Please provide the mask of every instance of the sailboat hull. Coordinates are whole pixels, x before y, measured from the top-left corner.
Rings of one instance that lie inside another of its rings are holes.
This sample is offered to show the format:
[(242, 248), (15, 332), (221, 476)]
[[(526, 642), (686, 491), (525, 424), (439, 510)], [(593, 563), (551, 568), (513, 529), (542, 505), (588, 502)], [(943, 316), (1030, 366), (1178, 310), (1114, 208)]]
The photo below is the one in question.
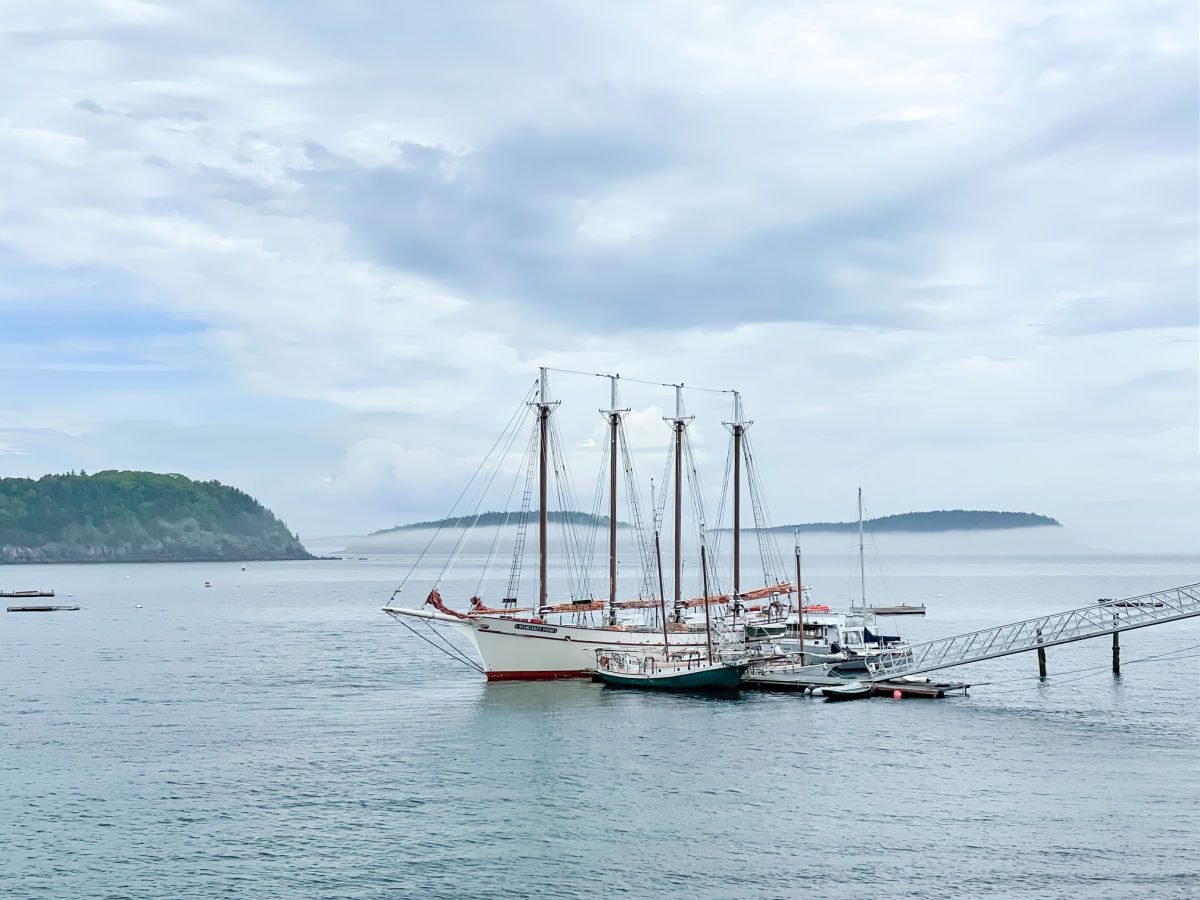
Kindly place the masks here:
[(622, 673), (600, 670), (597, 675), (606, 683), (617, 686), (662, 690), (689, 691), (714, 691), (737, 690), (746, 666), (728, 665), (719, 665), (694, 670), (672, 673), (643, 674), (639, 673)]
[[(481, 662), (488, 681), (521, 680), (548, 680), (591, 676), (596, 670), (596, 651), (601, 650), (615, 652), (662, 647), (662, 631), (648, 630), (613, 629), (523, 621), (517, 619), (485, 616), (461, 619), (430, 611), (388, 607), (384, 610), (393, 616), (420, 619), (455, 630), (472, 642)], [(671, 649), (702, 648), (706, 647), (706, 637), (702, 633), (683, 632), (670, 634)]]

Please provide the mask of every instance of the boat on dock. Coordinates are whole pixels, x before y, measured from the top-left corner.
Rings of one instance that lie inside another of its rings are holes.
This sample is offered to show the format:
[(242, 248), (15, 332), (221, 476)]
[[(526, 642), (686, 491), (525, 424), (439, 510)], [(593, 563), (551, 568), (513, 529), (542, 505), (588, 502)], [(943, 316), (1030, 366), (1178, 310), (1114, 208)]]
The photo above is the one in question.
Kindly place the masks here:
[(743, 677), (742, 686), (747, 689), (786, 692), (805, 692), (822, 687), (842, 685), (854, 680), (831, 672), (827, 664), (798, 664), (793, 658), (779, 660), (762, 661), (752, 664)]
[(925, 699), (941, 699), (952, 693), (961, 693), (965, 696), (970, 685), (962, 682), (940, 682), (914, 676), (902, 676), (898, 678), (874, 682), (876, 695), (904, 699), (920, 698)]

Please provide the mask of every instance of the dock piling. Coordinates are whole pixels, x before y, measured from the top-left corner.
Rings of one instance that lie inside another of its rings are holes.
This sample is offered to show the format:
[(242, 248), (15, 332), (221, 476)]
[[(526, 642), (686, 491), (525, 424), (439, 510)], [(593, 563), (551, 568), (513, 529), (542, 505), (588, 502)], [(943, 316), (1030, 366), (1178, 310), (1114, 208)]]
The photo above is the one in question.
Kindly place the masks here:
[[(1112, 670), (1114, 677), (1120, 677), (1120, 655), (1119, 632), (1114, 631), (1112, 637)], [(1114, 613), (1113, 619), (1115, 628), (1118, 623), (1118, 616)]]
[[(1044, 681), (1047, 676), (1046, 657), (1044, 647), (1039, 646), (1037, 649), (1039, 672), (1039, 678)], [(1040, 645), (1041, 639), (1042, 632), (1038, 628), (1037, 635), (1037, 640)]]

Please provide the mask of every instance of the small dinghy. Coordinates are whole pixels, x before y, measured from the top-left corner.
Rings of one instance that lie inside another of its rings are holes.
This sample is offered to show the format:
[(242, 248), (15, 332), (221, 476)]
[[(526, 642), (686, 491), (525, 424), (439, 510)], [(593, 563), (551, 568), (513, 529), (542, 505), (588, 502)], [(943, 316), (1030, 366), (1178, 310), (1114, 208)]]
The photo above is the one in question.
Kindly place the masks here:
[(820, 688), (821, 695), (829, 702), (837, 702), (869, 698), (874, 694), (874, 686), (868, 682), (849, 682), (843, 685), (831, 685)]

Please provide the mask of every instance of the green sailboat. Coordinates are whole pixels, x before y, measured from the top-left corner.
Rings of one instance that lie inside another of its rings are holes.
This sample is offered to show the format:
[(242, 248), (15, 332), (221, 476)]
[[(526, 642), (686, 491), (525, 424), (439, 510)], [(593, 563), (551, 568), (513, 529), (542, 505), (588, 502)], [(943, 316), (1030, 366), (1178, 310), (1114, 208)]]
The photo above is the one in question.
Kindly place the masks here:
[[(749, 662), (744, 652), (737, 653), (734, 660), (713, 652), (707, 558), (705, 542), (702, 528), (700, 549), (704, 594), (706, 644), (704, 652), (694, 648), (680, 648), (672, 653), (666, 623), (665, 598), (660, 588), (660, 602), (664, 627), (662, 648), (616, 653), (601, 649), (596, 651), (596, 675), (605, 683), (618, 686), (671, 691), (736, 691)], [(681, 386), (676, 386), (676, 416), (670, 420), (674, 432), (675, 492), (675, 610), (682, 610), (681, 523), (683, 474), (682, 470), (684, 429), (690, 420), (682, 414)], [(659, 541), (656, 528), (656, 547)], [(661, 584), (661, 558), (659, 568)]]

